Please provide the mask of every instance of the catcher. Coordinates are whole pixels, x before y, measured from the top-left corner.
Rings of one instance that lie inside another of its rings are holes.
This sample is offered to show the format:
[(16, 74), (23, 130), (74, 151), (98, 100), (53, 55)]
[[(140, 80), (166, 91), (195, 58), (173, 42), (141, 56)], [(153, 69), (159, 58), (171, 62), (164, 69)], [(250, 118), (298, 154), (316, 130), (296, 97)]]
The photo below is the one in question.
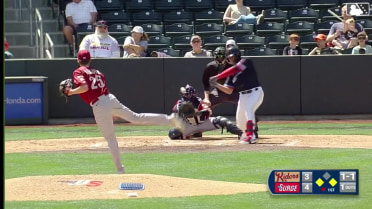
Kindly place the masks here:
[(176, 113), (187, 122), (182, 130), (179, 128), (174, 128), (169, 131), (169, 138), (173, 140), (176, 139), (189, 139), (193, 137), (202, 137), (202, 133), (208, 131), (227, 128), (225, 129), (232, 134), (236, 134), (240, 138), (243, 132), (235, 125), (231, 121), (226, 118), (221, 116), (215, 117), (209, 117), (211, 110), (208, 106), (203, 103), (201, 98), (197, 96), (195, 88), (187, 84), (185, 87), (180, 87), (180, 93), (181, 97), (176, 103), (172, 109), (172, 112)]

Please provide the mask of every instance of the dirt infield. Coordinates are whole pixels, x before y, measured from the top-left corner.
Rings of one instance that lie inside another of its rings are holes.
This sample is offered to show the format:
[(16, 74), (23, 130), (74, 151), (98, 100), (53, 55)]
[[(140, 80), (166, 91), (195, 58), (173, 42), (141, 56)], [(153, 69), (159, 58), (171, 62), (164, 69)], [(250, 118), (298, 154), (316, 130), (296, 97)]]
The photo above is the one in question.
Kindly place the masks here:
[[(153, 197), (174, 197), (208, 195), (226, 195), (231, 194), (268, 191), (266, 185), (192, 179), (146, 174), (125, 174), (99, 175), (94, 174), (90, 175), (37, 176), (9, 179), (5, 179), (5, 200), (10, 201), (67, 200), (100, 199), (148, 198)], [(248, 151), (298, 149), (325, 148), (355, 148), (372, 149), (372, 136), (361, 136), (301, 135), (261, 135), (257, 144), (247, 145), (238, 144), (237, 138), (231, 135), (215, 136), (206, 136), (201, 139), (183, 140), (170, 140), (165, 136), (118, 137), (119, 146), (123, 152), (190, 152), (213, 151)], [(55, 139), (43, 140), (5, 141), (5, 153), (57, 152), (108, 152), (107, 143), (101, 136), (96, 138)], [(124, 182), (139, 182), (145, 184), (145, 190), (119, 190), (119, 184)]]

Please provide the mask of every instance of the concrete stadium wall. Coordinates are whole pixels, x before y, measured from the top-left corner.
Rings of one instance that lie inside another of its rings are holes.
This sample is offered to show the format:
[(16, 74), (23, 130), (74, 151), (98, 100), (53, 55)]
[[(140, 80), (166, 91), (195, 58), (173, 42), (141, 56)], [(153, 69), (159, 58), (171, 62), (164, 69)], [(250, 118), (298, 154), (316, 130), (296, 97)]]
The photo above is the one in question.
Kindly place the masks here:
[[(256, 66), (259, 78), (265, 93), (264, 102), (257, 112), (260, 115), (295, 115), (336, 114), (372, 114), (372, 56), (366, 55), (344, 55), (342, 56), (295, 56), (255, 57), (251, 58)], [(193, 85), (197, 90), (199, 95), (203, 98), (203, 91), (201, 78), (205, 65), (213, 59), (209, 58), (147, 58), (137, 59), (97, 59), (93, 61), (92, 65), (105, 74), (109, 90), (125, 105), (134, 111), (139, 112), (170, 113), (171, 109), (178, 97), (179, 88), (187, 84)], [(65, 99), (59, 95), (58, 85), (61, 80), (72, 76), (72, 71), (78, 67), (75, 59), (55, 59), (53, 60), (5, 60), (5, 76), (48, 76), (48, 98), (49, 118), (73, 118), (92, 117), (92, 110), (77, 96), (70, 97), (69, 102), (65, 104)], [(235, 115), (236, 104), (224, 104), (215, 108), (214, 115)]]

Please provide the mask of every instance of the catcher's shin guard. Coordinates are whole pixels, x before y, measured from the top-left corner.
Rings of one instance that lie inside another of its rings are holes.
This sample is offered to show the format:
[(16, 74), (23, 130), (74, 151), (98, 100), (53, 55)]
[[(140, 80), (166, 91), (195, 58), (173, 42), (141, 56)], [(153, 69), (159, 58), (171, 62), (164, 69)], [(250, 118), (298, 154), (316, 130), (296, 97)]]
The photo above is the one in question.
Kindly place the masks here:
[(239, 136), (239, 138), (242, 134), (244, 132), (240, 129), (234, 124), (229, 120), (226, 118), (221, 116), (217, 116), (213, 122), (213, 124), (217, 127), (221, 128), (223, 132), (223, 130), (225, 127), (227, 131), (233, 134), (235, 134)]
[(181, 131), (180, 130), (176, 128), (171, 128), (173, 129), (169, 130), (169, 134), (168, 134), (170, 139), (174, 140), (177, 139), (183, 139), (183, 135)]

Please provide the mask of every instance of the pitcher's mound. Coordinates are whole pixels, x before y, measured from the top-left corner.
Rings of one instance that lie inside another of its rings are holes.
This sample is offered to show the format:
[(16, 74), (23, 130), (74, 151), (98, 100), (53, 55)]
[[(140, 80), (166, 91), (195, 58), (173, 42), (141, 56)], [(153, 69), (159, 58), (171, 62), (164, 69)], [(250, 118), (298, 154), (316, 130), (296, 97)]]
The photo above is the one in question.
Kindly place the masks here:
[[(267, 186), (262, 184), (256, 184), (240, 183), (217, 181), (192, 179), (158, 175), (146, 174), (111, 174), (109, 175), (70, 175), (48, 176), (40, 176), (24, 177), (5, 180), (5, 201), (28, 201), (49, 200), (53, 201), (72, 200), (101, 199), (145, 198), (160, 197), (176, 197), (191, 196), (214, 195), (226, 195), (242, 193), (262, 192), (267, 191)], [(145, 190), (119, 190), (119, 183), (141, 183), (145, 185)], [(135, 198), (132, 195), (133, 193), (137, 193)]]

